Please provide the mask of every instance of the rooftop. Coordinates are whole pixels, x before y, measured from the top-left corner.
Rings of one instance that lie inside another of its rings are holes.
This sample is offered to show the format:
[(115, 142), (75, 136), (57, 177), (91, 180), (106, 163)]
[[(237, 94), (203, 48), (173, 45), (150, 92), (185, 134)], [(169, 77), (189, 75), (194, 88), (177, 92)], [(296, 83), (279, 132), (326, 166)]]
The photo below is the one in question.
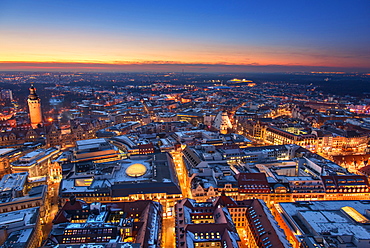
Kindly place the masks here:
[(12, 224), (11, 225), (12, 228), (21, 226), (25, 226), (25, 227), (29, 226), (33, 226), (38, 222), (39, 207), (34, 207), (36, 208), (31, 208), (4, 213), (0, 214), (0, 226), (8, 225)]
[(94, 167), (88, 171), (83, 173), (76, 173), (67, 179), (63, 179), (61, 183), (61, 193), (63, 194), (101, 191), (110, 192), (114, 196), (126, 196), (131, 194), (144, 193), (158, 193), (181, 194), (172, 160), (168, 154), (164, 153), (156, 153), (158, 154), (143, 156), (132, 156), (128, 159), (123, 160), (108, 164), (94, 164)]
[(1, 149), (0, 150), (0, 156), (15, 150), (14, 148), (3, 148)]
[(11, 190), (22, 191), (27, 180), (28, 174), (28, 172), (20, 172), (22, 173), (18, 173), (8, 174), (3, 177), (0, 182), (0, 192), (8, 191)]
[(279, 203), (279, 207), (283, 210), (283, 214), (292, 225), (299, 230), (299, 233), (304, 236), (312, 236), (324, 235), (332, 237), (341, 236), (352, 236), (359, 240), (370, 240), (370, 228), (367, 224), (369, 221), (369, 217), (370, 201), (354, 201), (320, 201), (306, 202), (284, 203)]

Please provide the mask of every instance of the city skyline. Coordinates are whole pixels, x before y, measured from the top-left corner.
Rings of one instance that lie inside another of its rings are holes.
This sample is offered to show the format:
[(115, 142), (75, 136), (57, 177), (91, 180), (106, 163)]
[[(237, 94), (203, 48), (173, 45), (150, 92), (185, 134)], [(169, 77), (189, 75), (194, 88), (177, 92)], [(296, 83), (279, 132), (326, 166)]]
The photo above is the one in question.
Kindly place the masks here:
[(304, 2), (287, 1), (283, 4), (279, 2), (269, 1), (260, 2), (242, 1), (209, 1), (195, 2), (146, 1), (132, 2), (110, 1), (106, 3), (95, 1), (59, 1), (53, 2), (5, 1), (0, 4), (0, 33), (7, 38), (0, 41), (0, 71), (20, 70), (25, 71), (172, 71), (201, 72), (281, 72), (304, 71), (351, 71), (368, 72), (370, 67), (369, 47), (370, 35), (366, 30), (370, 23), (368, 12), (370, 5), (368, 1), (359, 0), (350, 3), (346, 1)]

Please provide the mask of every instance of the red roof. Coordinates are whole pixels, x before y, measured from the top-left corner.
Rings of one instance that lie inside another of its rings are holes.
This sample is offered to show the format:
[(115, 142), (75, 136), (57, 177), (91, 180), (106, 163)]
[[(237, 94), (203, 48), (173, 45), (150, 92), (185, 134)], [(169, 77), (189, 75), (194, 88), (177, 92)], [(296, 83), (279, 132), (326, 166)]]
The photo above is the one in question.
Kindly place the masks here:
[(363, 168), (359, 169), (359, 173), (360, 172), (364, 174), (369, 176), (370, 174), (370, 165), (366, 165), (368, 166), (362, 167)]
[(238, 184), (238, 191), (244, 193), (242, 192), (249, 193), (269, 193), (270, 191), (270, 187), (267, 180), (266, 175), (263, 173), (240, 173), (235, 176), (237, 180)]
[(336, 189), (349, 187), (360, 186), (365, 186), (369, 187), (369, 183), (366, 176), (356, 175), (331, 175), (327, 176), (322, 176), (321, 178), (326, 189)]

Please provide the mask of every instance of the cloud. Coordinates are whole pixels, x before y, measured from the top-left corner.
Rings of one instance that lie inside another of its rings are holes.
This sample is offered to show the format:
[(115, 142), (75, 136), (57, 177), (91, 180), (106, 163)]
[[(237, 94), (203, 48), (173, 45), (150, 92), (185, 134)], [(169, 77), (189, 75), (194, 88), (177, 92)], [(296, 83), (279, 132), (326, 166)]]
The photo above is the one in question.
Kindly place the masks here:
[(4, 61), (6, 62), (0, 62), (0, 70), (3, 71), (77, 71), (82, 72), (86, 71), (127, 72), (154, 71), (158, 71), (162, 72), (175, 71), (179, 72), (183, 70), (187, 72), (227, 72), (298, 72), (321, 71), (369, 72), (370, 68), (352, 67), (340, 67), (320, 66), (298, 65), (289, 65), (269, 64), (263, 65), (256, 63), (243, 64), (221, 63), (184, 63), (177, 61), (116, 61), (109, 63), (105, 63), (100, 61), (78, 62), (25, 62), (27, 61), (21, 62)]

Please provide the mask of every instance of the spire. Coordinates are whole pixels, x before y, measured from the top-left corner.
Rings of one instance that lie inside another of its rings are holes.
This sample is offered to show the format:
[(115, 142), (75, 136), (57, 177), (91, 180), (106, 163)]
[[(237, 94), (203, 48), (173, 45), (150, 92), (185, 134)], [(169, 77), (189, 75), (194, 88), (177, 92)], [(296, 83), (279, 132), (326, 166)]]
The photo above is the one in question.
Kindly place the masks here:
[(30, 93), (28, 97), (28, 99), (32, 100), (36, 100), (39, 99), (38, 95), (36, 93), (36, 89), (33, 85), (32, 83), (31, 86), (29, 89)]

